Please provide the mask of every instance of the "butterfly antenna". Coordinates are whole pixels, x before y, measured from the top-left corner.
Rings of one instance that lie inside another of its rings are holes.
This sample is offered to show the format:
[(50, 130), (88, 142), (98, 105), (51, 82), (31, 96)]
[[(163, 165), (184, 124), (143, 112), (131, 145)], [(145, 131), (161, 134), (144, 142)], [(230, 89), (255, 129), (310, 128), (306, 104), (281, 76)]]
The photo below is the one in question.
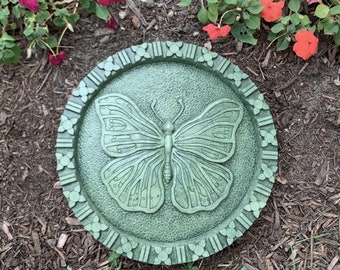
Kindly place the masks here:
[(182, 114), (184, 110), (185, 109), (184, 104), (182, 99), (178, 99), (178, 103), (181, 105), (181, 109), (177, 116), (176, 116), (172, 122), (172, 123), (176, 123), (175, 122)]
[(158, 115), (155, 109), (155, 107), (157, 103), (157, 101), (155, 100), (153, 100), (151, 106), (151, 108), (155, 115), (160, 121), (160, 122), (164, 124), (164, 122)]

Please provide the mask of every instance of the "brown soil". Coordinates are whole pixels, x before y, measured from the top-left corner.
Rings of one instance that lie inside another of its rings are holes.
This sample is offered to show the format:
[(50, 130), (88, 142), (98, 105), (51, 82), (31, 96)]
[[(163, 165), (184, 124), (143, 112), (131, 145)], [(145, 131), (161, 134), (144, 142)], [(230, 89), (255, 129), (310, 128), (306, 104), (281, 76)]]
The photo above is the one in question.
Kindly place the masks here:
[[(91, 237), (80, 225), (76, 223), (59, 186), (55, 166), (54, 147), (60, 116), (72, 90), (85, 75), (102, 60), (120, 50), (140, 43), (160, 40), (183, 41), (202, 46), (209, 46), (207, 35), (201, 31), (201, 26), (195, 18), (196, 8), (180, 8), (175, 1), (160, 1), (159, 4), (138, 6), (149, 25), (140, 27), (133, 12), (123, 4), (114, 11), (124, 10), (127, 14), (126, 19), (119, 19), (120, 29), (113, 31), (105, 28), (105, 24), (93, 17), (83, 16), (77, 26), (75, 33), (65, 38), (64, 45), (74, 47), (65, 49), (68, 59), (61, 67), (54, 67), (48, 64), (44, 54), (11, 66), (0, 66), (0, 269), (24, 270), (29, 269), (64, 269), (68, 266), (75, 270), (111, 269), (107, 261), (110, 251)], [(296, 58), (291, 51), (278, 52), (268, 47), (264, 33), (258, 33), (259, 43), (256, 47), (244, 45), (241, 51), (231, 36), (212, 43), (212, 50), (228, 58), (250, 76), (264, 95), (273, 116), (277, 130), (279, 145), (279, 168), (272, 194), (260, 217), (245, 234), (229, 247), (214, 255), (194, 263), (200, 269), (249, 269), (317, 269), (340, 270), (340, 91), (339, 87), (340, 65), (339, 49), (324, 39), (319, 46), (318, 54), (306, 62)], [(184, 269), (184, 265), (168, 267), (164, 266), (152, 266), (121, 258), (119, 262), (122, 269)], [(66, 235), (68, 241), (59, 249), (56, 243)]]

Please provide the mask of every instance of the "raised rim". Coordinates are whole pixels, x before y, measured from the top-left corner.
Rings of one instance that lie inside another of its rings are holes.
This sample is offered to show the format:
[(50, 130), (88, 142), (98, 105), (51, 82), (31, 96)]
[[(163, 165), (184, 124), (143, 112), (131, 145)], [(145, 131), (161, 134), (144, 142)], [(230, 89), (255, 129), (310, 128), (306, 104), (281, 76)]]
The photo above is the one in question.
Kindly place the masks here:
[[(125, 49), (109, 57), (98, 65), (82, 80), (74, 91), (66, 106), (60, 122), (56, 144), (57, 169), (64, 194), (76, 217), (92, 235), (96, 239), (109, 248), (131, 259), (153, 264), (165, 264), (170, 265), (194, 261), (211, 255), (230, 245), (235, 239), (239, 237), (249, 228), (259, 215), (269, 196), (274, 182), (278, 155), (276, 133), (271, 114), (262, 94), (258, 90), (255, 84), (235, 65), (221, 56), (202, 47), (181, 42), (169, 42), (161, 42), (145, 43)], [(94, 95), (101, 90), (107, 81), (134, 65), (146, 61), (168, 60), (184, 60), (188, 63), (199, 64), (225, 78), (249, 104), (252, 109), (258, 130), (258, 135), (261, 142), (260, 149), (260, 157), (258, 161), (260, 171), (254, 188), (249, 192), (249, 198), (242, 210), (223, 228), (216, 232), (208, 234), (205, 238), (178, 246), (156, 244), (150, 245), (135, 241), (124, 236), (113, 230), (100, 215), (93, 210), (90, 204), (86, 199), (78, 181), (75, 165), (75, 148), (77, 137), (77, 127), (81, 118), (82, 111)]]

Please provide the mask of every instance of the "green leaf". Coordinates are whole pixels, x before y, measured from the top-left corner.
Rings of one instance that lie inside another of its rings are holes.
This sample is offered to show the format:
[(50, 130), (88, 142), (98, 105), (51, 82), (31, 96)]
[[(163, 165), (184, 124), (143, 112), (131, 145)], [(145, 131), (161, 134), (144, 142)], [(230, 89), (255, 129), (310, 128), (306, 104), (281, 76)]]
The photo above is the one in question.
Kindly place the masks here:
[(17, 45), (12, 41), (4, 41), (3, 44), (5, 48), (12, 48)]
[(41, 24), (45, 22), (45, 20), (49, 18), (50, 17), (50, 13), (47, 11), (42, 11), (38, 13), (37, 12), (36, 18), (36, 22), (39, 24)]
[(269, 32), (268, 37), (268, 39), (269, 41), (273, 41), (277, 36), (278, 35), (272, 32)]
[(218, 4), (209, 4), (208, 7), (208, 17), (211, 22), (216, 23), (218, 18)]
[(14, 38), (11, 36), (6, 33), (8, 32), (4, 32), (3, 31), (2, 36), (0, 40), (3, 41), (14, 41)]
[(238, 14), (238, 12), (234, 11), (236, 12), (232, 12), (227, 14), (223, 17), (223, 24), (233, 25), (236, 21), (236, 18)]
[(13, 64), (18, 63), (20, 59), (20, 55), (21, 51), (20, 47), (16, 45), (12, 48), (11, 49), (12, 53), (14, 54), (13, 56), (9, 58), (5, 58), (3, 53), (2, 57), (0, 59), (0, 63), (7, 64)]
[(324, 29), (324, 34), (327, 35), (334, 35), (339, 32), (339, 25), (333, 23), (329, 25), (327, 25)]
[(7, 0), (1, 0), (2, 7), (3, 6), (4, 6), (8, 5), (9, 1)]
[(316, 9), (315, 12), (315, 16), (317, 16), (319, 18), (326, 18), (330, 9), (329, 8), (328, 6), (323, 4), (319, 4)]
[(278, 33), (284, 30), (285, 30), (285, 25), (282, 24), (282, 23), (278, 23), (276, 24), (271, 28), (271, 32), (276, 33)]
[(287, 27), (287, 31), (291, 33), (295, 33), (296, 32), (296, 28), (295, 25), (292, 24)]
[(250, 5), (247, 8), (248, 11), (253, 14), (258, 14), (262, 11), (263, 7), (258, 1), (252, 1)]
[(27, 37), (33, 34), (34, 32), (34, 28), (32, 27), (28, 27), (23, 31), (25, 32), (23, 32), (26, 37)]
[(253, 35), (255, 31), (251, 29), (248, 28), (241, 23), (238, 22), (234, 24), (231, 30), (231, 34), (238, 40), (249, 44), (256, 45), (257, 41), (253, 36)]
[(15, 5), (12, 10), (12, 12), (17, 19), (19, 19), (21, 15), (20, 8), (19, 10), (19, 5)]
[(291, 16), (291, 22), (295, 25), (301, 24), (300, 23), (300, 14), (296, 13), (293, 13)]
[(101, 6), (103, 5), (96, 4), (96, 16), (101, 19), (107, 21), (109, 17), (109, 13), (107, 7), (105, 6)]
[(58, 46), (58, 42), (56, 38), (52, 36), (48, 37), (45, 41), (49, 46), (50, 48), (54, 48)]
[(290, 0), (288, 4), (288, 8), (292, 11), (294, 12), (298, 12), (300, 8), (301, 4), (300, 5), (300, 0)]
[(13, 22), (14, 23), (10, 23), (9, 26), (11, 30), (13, 30), (17, 29), (17, 24)]
[(7, 49), (3, 51), (3, 57), (6, 58), (13, 58), (11, 57), (15, 56), (15, 54), (12, 50), (8, 49)]
[(68, 10), (65, 8), (60, 8), (62, 9), (57, 9), (55, 13), (55, 16), (61, 16), (59, 17), (66, 16), (68, 14)]
[(48, 6), (46, 2), (44, 1), (38, 1), (40, 2), (39, 5), (40, 3), (39, 10), (47, 10), (48, 8)]
[(340, 46), (340, 31), (336, 33), (333, 37), (334, 40), (336, 45), (339, 46)]
[(336, 5), (338, 6), (332, 6), (334, 7), (330, 8), (329, 13), (331, 15), (340, 15), (340, 5)]
[(326, 27), (327, 28), (333, 27), (332, 26), (334, 22), (332, 18), (328, 17), (327, 17), (323, 19), (318, 23), (317, 27), (319, 32), (320, 31), (323, 30), (325, 31)]
[(118, 266), (120, 258), (120, 255), (114, 252), (111, 252), (107, 260), (112, 263), (113, 266), (116, 267)]
[(86, 9), (89, 9), (90, 7), (90, 0), (81, 0), (80, 2), (82, 7)]
[(61, 27), (66, 25), (67, 23), (64, 18), (58, 17), (57, 17), (53, 19), (53, 24), (56, 26)]
[(6, 7), (1, 10), (4, 15), (8, 16), (10, 13), (9, 9), (10, 8)]
[(286, 36), (282, 36), (284, 37), (279, 38), (277, 42), (276, 47), (277, 51), (281, 51), (287, 49), (289, 45), (289, 42)]
[(78, 14), (77, 13), (73, 13), (67, 16), (67, 18), (68, 23), (70, 23), (72, 25), (74, 25), (78, 20), (80, 18)]
[(250, 16), (249, 12), (246, 11), (242, 13), (242, 17), (244, 20), (248, 20), (250, 17)]
[(225, 0), (225, 3), (233, 6), (236, 6), (238, 2), (238, 0)]
[(280, 22), (285, 25), (287, 25), (288, 24), (290, 20), (290, 16), (283, 16), (285, 17), (281, 17)]
[(247, 6), (248, 2), (248, 0), (238, 0), (238, 6), (243, 8)]
[(37, 27), (39, 28), (36, 28), (36, 30), (33, 34), (34, 39), (35, 38), (39, 38), (46, 34), (46, 29), (41, 27)]
[(185, 7), (190, 5), (192, 1), (193, 0), (181, 0), (180, 5), (180, 6)]
[(254, 14), (250, 15), (249, 19), (244, 21), (247, 27), (254, 30), (260, 28), (260, 16), (256, 15), (252, 15)]
[(208, 23), (209, 22), (208, 15), (208, 11), (203, 5), (197, 15), (198, 20), (204, 25)]
[(97, 5), (95, 1), (90, 1), (90, 7), (86, 9), (88, 13), (95, 13), (96, 11), (96, 7)]
[(0, 25), (3, 24), (1, 25), (6, 25), (8, 21), (8, 19), (9, 11), (7, 7), (4, 9), (0, 9)]
[(207, 0), (210, 5), (210, 3), (213, 4), (218, 3), (218, 0)]
[(309, 25), (311, 22), (308, 16), (306, 15), (305, 14), (301, 20), (301, 24), (304, 26)]

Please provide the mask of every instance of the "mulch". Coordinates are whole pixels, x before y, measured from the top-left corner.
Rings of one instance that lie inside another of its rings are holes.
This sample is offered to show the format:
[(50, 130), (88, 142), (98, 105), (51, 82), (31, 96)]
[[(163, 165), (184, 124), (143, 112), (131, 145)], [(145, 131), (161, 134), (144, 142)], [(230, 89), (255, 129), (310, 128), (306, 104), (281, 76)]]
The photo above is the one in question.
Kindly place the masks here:
[[(95, 240), (74, 217), (63, 195), (57, 178), (54, 151), (57, 130), (63, 109), (72, 91), (83, 77), (102, 60), (122, 49), (141, 43), (161, 40), (182, 41), (208, 47), (229, 59), (247, 73), (264, 95), (274, 119), (279, 145), (279, 167), (272, 193), (260, 216), (247, 232), (223, 251), (194, 263), (200, 269), (264, 269), (268, 270), (295, 269), (317, 269), (340, 270), (340, 91), (339, 87), (340, 67), (340, 50), (326, 39), (321, 41), (317, 55), (306, 62), (296, 58), (292, 51), (277, 52), (272, 48), (268, 48), (269, 43), (262, 31), (258, 35), (259, 42), (257, 46), (241, 45), (229, 37), (210, 43), (195, 17), (198, 7), (182, 8), (172, 1), (161, 1), (156, 3), (149, 1), (136, 6), (139, 13), (124, 5), (118, 6), (114, 12), (124, 11), (126, 18), (117, 20), (121, 28), (115, 31), (105, 29), (105, 24), (92, 16), (82, 16), (73, 35), (69, 34), (63, 43), (68, 59), (61, 67), (55, 67), (48, 64), (46, 55), (40, 52), (33, 58), (27, 59), (16, 65), (0, 67), (0, 269), (24, 270), (29, 269), (64, 269), (68, 266), (74, 269), (92, 270), (97, 269), (111, 269), (108, 259), (110, 251)], [(122, 269), (184, 269), (185, 265), (169, 266), (154, 266), (133, 261), (123, 257), (117, 262)]]

